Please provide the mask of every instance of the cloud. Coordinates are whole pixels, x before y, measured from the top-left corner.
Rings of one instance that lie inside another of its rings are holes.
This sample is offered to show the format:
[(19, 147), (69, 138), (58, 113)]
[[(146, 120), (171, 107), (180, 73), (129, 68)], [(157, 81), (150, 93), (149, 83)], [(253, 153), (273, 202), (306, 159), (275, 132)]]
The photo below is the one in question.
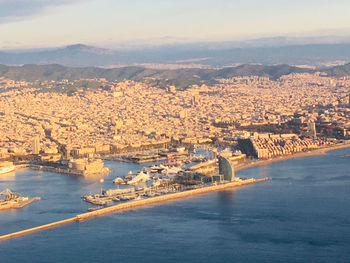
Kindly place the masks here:
[(0, 0), (0, 23), (5, 23), (14, 21), (21, 20), (44, 13), (47, 9), (59, 6), (78, 3), (79, 2), (83, 2), (88, 0)]

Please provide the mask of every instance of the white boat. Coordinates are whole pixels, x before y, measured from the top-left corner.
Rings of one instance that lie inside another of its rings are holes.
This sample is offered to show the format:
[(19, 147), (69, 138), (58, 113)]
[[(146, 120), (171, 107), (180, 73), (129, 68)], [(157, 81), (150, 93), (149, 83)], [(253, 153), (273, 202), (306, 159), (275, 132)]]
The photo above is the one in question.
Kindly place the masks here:
[(150, 180), (150, 175), (147, 173), (143, 173), (145, 172), (141, 171), (135, 176), (137, 177), (135, 177), (126, 184), (131, 185), (136, 185), (140, 183), (146, 182)]
[(152, 173), (159, 173), (163, 171), (166, 167), (164, 165), (160, 164), (161, 165), (154, 165), (150, 167), (151, 174)]
[(114, 182), (112, 183), (122, 185), (126, 184), (124, 180), (125, 179), (120, 178), (122, 177), (118, 177), (112, 181)]
[(180, 168), (182, 167), (166, 167), (162, 172), (162, 174), (170, 175), (175, 174), (177, 174), (184, 169)]
[(5, 174), (11, 172), (15, 170), (15, 166), (13, 165), (9, 165), (11, 166), (7, 166), (1, 167), (0, 165), (0, 175), (3, 174)]

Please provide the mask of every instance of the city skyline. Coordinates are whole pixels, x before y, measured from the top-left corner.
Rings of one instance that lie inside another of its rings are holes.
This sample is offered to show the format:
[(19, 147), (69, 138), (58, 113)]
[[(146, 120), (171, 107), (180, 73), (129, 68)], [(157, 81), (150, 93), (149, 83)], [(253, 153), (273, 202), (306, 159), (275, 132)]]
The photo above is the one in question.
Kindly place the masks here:
[(330, 2), (324, 1), (310, 1), (306, 3), (299, 1), (270, 0), (262, 2), (257, 0), (241, 1), (222, 1), (204, 0), (176, 1), (136, 0), (132, 1), (90, 0), (77, 0), (73, 1), (61, 0), (50, 1), (40, 0), (29, 1), (25, 0), (10, 1), (6, 0), (0, 0), (0, 29), (2, 36), (0, 43), (0, 49), (30, 48), (37, 47), (52, 47), (80, 43), (111, 47), (122, 44), (129, 45), (143, 44), (148, 45), (171, 43), (182, 43), (200, 41), (218, 41), (251, 39), (265, 37), (283, 36), (298, 37), (313, 37), (333, 35), (340, 36), (350, 35), (350, 29), (345, 26), (350, 22), (347, 12), (350, 7), (350, 2), (339, 0)]

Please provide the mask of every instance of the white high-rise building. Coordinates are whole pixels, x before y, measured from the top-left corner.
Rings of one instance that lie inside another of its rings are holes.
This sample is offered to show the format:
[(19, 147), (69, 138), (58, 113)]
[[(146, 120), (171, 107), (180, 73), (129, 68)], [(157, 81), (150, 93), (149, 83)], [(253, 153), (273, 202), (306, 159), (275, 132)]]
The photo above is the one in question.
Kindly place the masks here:
[(40, 150), (40, 138), (41, 137), (37, 136), (33, 139), (32, 146), (32, 153), (35, 154), (39, 154)]

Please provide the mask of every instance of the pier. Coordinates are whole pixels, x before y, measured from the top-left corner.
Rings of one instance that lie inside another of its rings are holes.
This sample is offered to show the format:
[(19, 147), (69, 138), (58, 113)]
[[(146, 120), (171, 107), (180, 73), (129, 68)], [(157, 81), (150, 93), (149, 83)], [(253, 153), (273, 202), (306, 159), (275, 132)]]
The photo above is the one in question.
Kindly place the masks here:
[(178, 192), (160, 196), (153, 197), (145, 199), (131, 201), (97, 210), (91, 212), (80, 214), (74, 217), (67, 219), (55, 222), (32, 228), (8, 234), (0, 236), (0, 240), (4, 240), (25, 235), (28, 234), (43, 230), (60, 226), (66, 224), (70, 223), (77, 222), (104, 215), (112, 213), (149, 205), (163, 202), (178, 199), (206, 193), (220, 191), (241, 186), (243, 186), (271, 180), (271, 178), (265, 178), (261, 179), (249, 179), (242, 181), (236, 182), (232, 182), (221, 184), (189, 190), (181, 192)]
[(12, 209), (17, 209), (22, 208), (38, 200), (41, 200), (41, 197), (35, 197), (24, 201), (16, 202), (9, 202), (9, 204), (1, 205), (0, 208), (0, 212), (1, 210)]

